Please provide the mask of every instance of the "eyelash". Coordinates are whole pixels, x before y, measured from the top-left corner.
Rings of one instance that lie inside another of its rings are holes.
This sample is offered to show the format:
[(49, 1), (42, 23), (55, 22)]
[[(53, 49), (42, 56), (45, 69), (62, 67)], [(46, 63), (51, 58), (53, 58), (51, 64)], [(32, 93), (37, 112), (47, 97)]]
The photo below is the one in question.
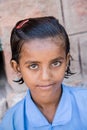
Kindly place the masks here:
[(56, 62), (52, 63), (52, 66), (55, 67), (59, 67), (60, 66), (62, 62), (60, 61), (54, 61)]
[(39, 69), (37, 68), (40, 67), (36, 64), (32, 64), (28, 67), (33, 70)]
[[(55, 68), (60, 66), (62, 62), (60, 61), (55, 61), (55, 62), (51, 64), (51, 67)], [(29, 64), (29, 69), (36, 70), (40, 67), (39, 66), (38, 64), (31, 64), (30, 66)]]

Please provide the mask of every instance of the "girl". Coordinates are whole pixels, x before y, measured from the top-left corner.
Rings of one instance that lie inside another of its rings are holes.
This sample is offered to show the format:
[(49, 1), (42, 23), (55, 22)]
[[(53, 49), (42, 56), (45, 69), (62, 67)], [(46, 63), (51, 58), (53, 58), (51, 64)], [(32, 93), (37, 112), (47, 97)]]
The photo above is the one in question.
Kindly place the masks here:
[(58, 21), (56, 18), (48, 16), (49, 17), (44, 17), (25, 19), (21, 21), (18, 22), (13, 29), (11, 35), (11, 48), (12, 54), (11, 65), (15, 72), (19, 75), (19, 80), (15, 82), (17, 82), (21, 85), (24, 81), (28, 88), (29, 88), (25, 97), (25, 98), (18, 103), (7, 112), (0, 125), (0, 130), (86, 130), (87, 128), (87, 114), (86, 116), (87, 110), (87, 109), (84, 108), (87, 106), (87, 89), (80, 88), (76, 88), (65, 86), (62, 82), (65, 76), (66, 78), (72, 74), (70, 70), (70, 45), (69, 41), (68, 36), (64, 28)]

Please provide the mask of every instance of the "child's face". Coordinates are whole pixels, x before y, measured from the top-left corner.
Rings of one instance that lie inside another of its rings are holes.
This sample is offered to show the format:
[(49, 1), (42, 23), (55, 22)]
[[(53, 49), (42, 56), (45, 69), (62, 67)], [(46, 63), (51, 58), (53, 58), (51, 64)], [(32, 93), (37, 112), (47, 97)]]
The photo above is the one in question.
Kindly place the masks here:
[(43, 97), (46, 96), (50, 96), (55, 95), (60, 88), (61, 90), (61, 84), (63, 80), (65, 73), (66, 67), (68, 63), (69, 57), (69, 55), (66, 56), (65, 48), (64, 47), (63, 42), (61, 39), (57, 38), (46, 38), (44, 39), (35, 39), (28, 42), (24, 44), (21, 50), (20, 58), (19, 63), (18, 65), (17, 63), (16, 69), (17, 67), (19, 71), (20, 70), (22, 76), (24, 81), (30, 90), (32, 95), (35, 96)]

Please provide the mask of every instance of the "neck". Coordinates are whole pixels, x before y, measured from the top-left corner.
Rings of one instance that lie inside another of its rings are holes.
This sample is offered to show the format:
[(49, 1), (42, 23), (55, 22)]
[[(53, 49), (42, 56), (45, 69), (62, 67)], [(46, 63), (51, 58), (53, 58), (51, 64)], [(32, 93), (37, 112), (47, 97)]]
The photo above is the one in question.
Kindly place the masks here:
[(58, 105), (61, 97), (62, 91), (60, 88), (56, 93), (57, 94), (55, 94), (52, 96), (51, 96), (48, 98), (41, 100), (39, 97), (39, 99), (35, 97), (35, 101), (34, 98), (33, 99), (35, 103), (39, 109), (43, 114), (49, 122), (52, 122), (56, 111)]

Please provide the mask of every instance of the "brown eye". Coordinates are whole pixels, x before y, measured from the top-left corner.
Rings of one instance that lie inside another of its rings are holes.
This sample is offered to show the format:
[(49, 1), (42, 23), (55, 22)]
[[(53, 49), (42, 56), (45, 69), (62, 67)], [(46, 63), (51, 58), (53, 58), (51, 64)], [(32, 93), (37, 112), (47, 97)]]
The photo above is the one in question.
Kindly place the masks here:
[(36, 64), (32, 64), (28, 67), (33, 70), (38, 69), (39, 66)]
[(54, 61), (56, 62), (52, 63), (52, 67), (58, 67), (62, 64), (61, 63), (60, 61)]

